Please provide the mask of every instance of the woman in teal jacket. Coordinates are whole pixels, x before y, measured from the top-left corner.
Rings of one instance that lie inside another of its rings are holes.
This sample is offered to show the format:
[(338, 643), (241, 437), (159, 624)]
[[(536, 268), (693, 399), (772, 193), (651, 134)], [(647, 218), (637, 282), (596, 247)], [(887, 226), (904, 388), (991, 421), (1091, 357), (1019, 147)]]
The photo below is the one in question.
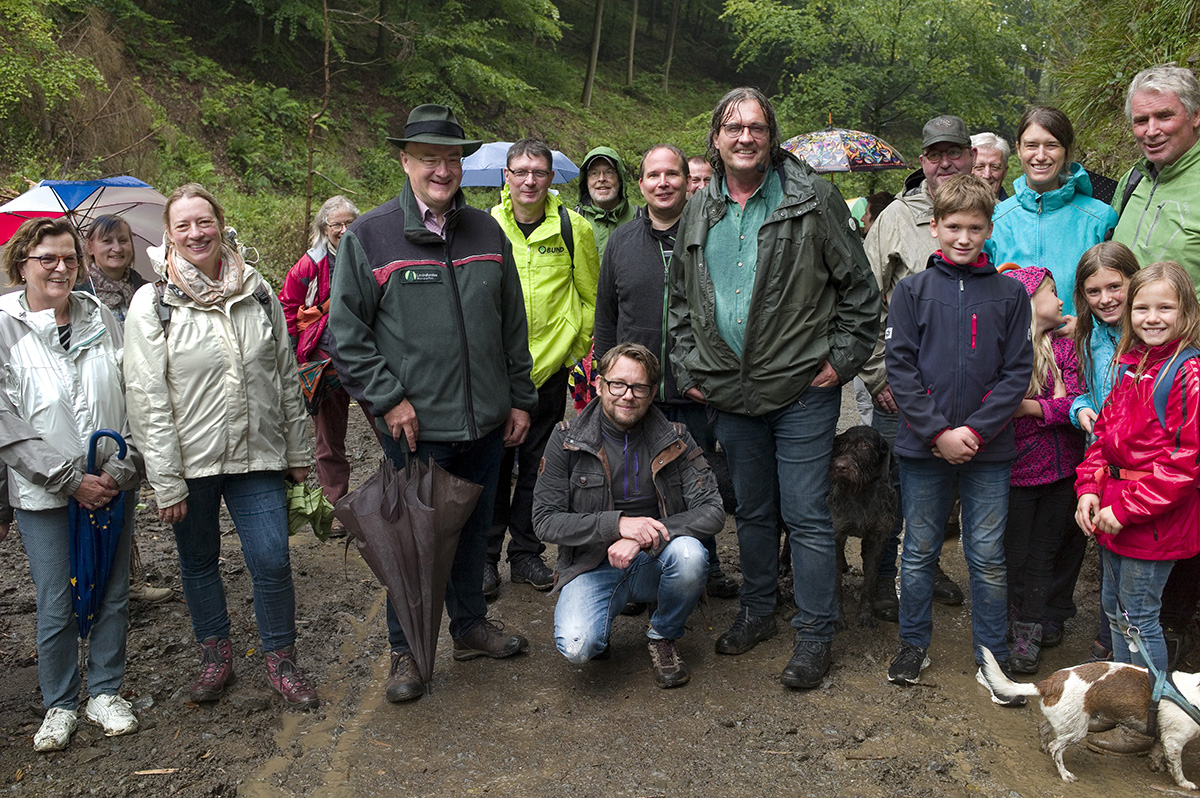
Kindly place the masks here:
[(1041, 267), (1051, 271), (1066, 315), (1074, 316), (1076, 312), (1073, 301), (1075, 268), (1084, 252), (1104, 240), (1119, 218), (1110, 206), (1092, 196), (1091, 180), (1082, 166), (1071, 161), (1074, 138), (1073, 126), (1065, 114), (1055, 107), (1039, 106), (1030, 108), (1023, 115), (1018, 126), (1017, 151), (1025, 174), (1014, 182), (1015, 194), (997, 207), (993, 217), (993, 233), (986, 249), (996, 265), (1014, 263), (1021, 267)]

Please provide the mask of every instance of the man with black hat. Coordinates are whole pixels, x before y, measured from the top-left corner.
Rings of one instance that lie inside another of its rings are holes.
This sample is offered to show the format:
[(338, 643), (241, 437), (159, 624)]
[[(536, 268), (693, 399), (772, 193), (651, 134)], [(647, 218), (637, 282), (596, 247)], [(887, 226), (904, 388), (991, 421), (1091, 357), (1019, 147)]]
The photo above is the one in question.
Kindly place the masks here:
[[(491, 518), (502, 450), (523, 443), (538, 396), (532, 382), (524, 301), (509, 242), (498, 224), (487, 213), (468, 206), (460, 189), (463, 156), (477, 150), (482, 142), (468, 139), (449, 107), (427, 104), (412, 109), (403, 136), (388, 140), (399, 147), (407, 181), (399, 196), (358, 218), (341, 238), (333, 280), (329, 322), (349, 374), (357, 379), (383, 430), (383, 452), (401, 469), (411, 452), (483, 487), (474, 511), (462, 529), (446, 593), (454, 660), (509, 657), (527, 649), (525, 637), (505, 633), (486, 618), (487, 606), (481, 590), (488, 524)], [(392, 662), (385, 695), (392, 703), (419, 698), (425, 691), (403, 631), (389, 600), (387, 619)]]
[[(972, 173), (975, 153), (965, 122), (957, 116), (942, 115), (930, 120), (923, 129), (921, 169), (909, 176), (897, 198), (881, 212), (865, 238), (864, 248), (879, 286), (882, 302), (879, 334), (873, 354), (862, 368), (859, 375), (874, 399), (872, 426), (881, 432), (891, 445), (895, 443), (899, 415), (887, 379), (884, 364), (884, 334), (892, 291), (902, 278), (925, 268), (929, 258), (938, 249), (937, 240), (930, 234), (930, 223), (933, 218), (933, 192), (953, 175)], [(896, 525), (885, 549), (878, 576), (874, 612), (881, 619), (894, 623), (898, 618), (899, 604), (895, 593), (896, 562), (902, 518), (897, 514)], [(946, 605), (958, 605), (964, 601), (963, 591), (944, 571), (939, 564), (936, 568), (933, 599)], [(893, 465), (893, 486), (899, 489), (898, 472)]]

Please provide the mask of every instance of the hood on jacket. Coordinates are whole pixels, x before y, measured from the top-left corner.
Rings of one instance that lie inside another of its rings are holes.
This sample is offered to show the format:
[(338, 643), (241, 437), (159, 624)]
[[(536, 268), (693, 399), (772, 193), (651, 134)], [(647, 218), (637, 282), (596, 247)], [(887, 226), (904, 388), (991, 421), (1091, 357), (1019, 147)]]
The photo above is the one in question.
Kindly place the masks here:
[(1022, 206), (1032, 212), (1048, 212), (1067, 205), (1077, 195), (1093, 197), (1093, 190), (1090, 177), (1081, 164), (1073, 161), (1060, 175), (1061, 184), (1058, 188), (1049, 190), (1040, 194), (1029, 187), (1026, 176), (1022, 175), (1014, 181), (1014, 192)]
[(600, 146), (594, 148), (587, 153), (580, 167), (579, 206), (584, 207), (593, 206), (587, 184), (587, 171), (592, 163), (598, 158), (604, 158), (611, 161), (618, 174), (618, 189), (619, 201), (614, 212), (620, 209), (622, 203), (627, 200), (625, 173), (625, 164), (615, 150), (606, 146)]
[(1005, 275), (1014, 279), (1021, 283), (1025, 289), (1028, 296), (1032, 298), (1035, 293), (1047, 277), (1053, 279), (1049, 270), (1041, 267), (1025, 267), (1004, 272)]

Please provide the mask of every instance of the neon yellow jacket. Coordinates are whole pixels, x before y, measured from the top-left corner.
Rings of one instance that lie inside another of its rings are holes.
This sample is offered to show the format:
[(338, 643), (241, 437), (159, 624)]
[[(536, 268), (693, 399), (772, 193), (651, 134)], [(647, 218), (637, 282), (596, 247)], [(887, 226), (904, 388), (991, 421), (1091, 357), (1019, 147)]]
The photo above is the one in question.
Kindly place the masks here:
[(586, 357), (591, 345), (599, 271), (599, 259), (591, 223), (573, 211), (567, 210), (574, 238), (574, 266), (562, 237), (559, 214), (560, 198), (554, 193), (547, 195), (544, 222), (526, 239), (516, 223), (509, 189), (505, 185), (501, 204), (493, 207), (490, 212), (504, 230), (511, 243), (524, 297), (529, 331), (529, 347), (533, 360), (531, 376), (535, 386), (540, 388), (560, 368), (569, 367)]

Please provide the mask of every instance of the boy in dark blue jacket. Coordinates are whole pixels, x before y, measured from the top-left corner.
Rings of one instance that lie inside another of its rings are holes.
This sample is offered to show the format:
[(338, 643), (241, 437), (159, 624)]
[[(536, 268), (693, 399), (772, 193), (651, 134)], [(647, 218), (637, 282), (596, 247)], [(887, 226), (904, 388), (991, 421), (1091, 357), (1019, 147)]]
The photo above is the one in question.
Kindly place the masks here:
[(894, 289), (886, 333), (885, 365), (901, 419), (894, 450), (899, 462), (905, 531), (901, 561), (900, 650), (891, 663), (887, 678), (897, 684), (914, 684), (929, 662), (926, 653), (931, 640), (933, 578), (943, 542), (943, 530), (957, 480), (962, 501), (962, 541), (970, 578), (973, 648), (978, 663), (980, 646), (986, 647), (1005, 665), (1009, 654), (1005, 639), (1007, 589), (1003, 540), (1012, 459), (1016, 458), (1011, 418), (1028, 389), (1032, 372), (1031, 305), (1018, 281), (1002, 279), (981, 249), (989, 236), (995, 196), (985, 182), (970, 174), (949, 179), (936, 191), (931, 229), (940, 246), (924, 271), (902, 279)]

